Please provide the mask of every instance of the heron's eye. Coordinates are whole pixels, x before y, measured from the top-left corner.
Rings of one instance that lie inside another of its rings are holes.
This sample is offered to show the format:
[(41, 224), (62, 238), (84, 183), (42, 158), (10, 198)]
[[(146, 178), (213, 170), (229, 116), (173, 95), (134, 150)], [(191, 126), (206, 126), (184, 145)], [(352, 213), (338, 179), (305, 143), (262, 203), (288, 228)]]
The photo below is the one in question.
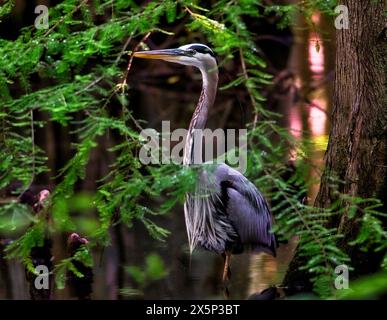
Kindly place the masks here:
[(192, 56), (196, 54), (196, 50), (192, 49), (188, 49), (187, 52), (188, 55)]

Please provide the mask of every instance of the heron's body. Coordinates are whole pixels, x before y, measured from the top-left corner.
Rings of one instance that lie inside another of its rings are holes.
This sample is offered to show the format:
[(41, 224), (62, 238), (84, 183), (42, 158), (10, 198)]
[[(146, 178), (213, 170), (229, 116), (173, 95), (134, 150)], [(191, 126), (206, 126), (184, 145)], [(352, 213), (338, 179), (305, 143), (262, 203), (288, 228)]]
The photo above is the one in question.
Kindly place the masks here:
[(275, 255), (276, 245), (274, 235), (270, 232), (271, 226), (271, 217), (266, 201), (256, 187), (244, 176), (239, 172), (225, 164), (220, 164), (212, 166), (208, 165), (199, 173), (199, 180), (195, 192), (187, 195), (185, 206), (187, 229), (193, 231), (188, 231), (190, 242), (194, 247), (197, 245), (218, 253), (229, 252), (236, 254), (246, 251), (257, 252), (263, 251)]
[[(256, 252), (264, 251), (275, 256), (276, 243), (274, 235), (270, 230), (272, 225), (271, 215), (266, 201), (256, 187), (245, 177), (239, 172), (225, 164), (203, 165), (199, 173), (197, 185), (194, 192), (186, 195), (186, 201), (184, 207), (188, 237), (191, 253), (197, 245), (218, 253), (241, 253), (247, 249)], [(200, 44), (192, 44), (173, 49), (136, 52), (134, 55), (141, 58), (160, 59), (181, 64), (195, 66), (201, 71), (203, 80), (202, 92), (190, 123), (184, 151), (183, 163), (188, 166), (194, 164), (194, 146), (200, 141), (195, 141), (195, 130), (204, 129), (207, 121), (208, 111), (213, 105), (217, 91), (218, 75), (216, 60), (212, 51), (207, 46)]]

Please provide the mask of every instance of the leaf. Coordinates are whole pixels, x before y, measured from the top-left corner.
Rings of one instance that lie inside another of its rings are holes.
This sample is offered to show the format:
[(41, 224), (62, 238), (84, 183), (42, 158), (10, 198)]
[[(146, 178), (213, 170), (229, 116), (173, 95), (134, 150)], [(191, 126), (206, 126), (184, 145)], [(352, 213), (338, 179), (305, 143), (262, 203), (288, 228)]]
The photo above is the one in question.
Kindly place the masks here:
[(146, 261), (146, 271), (147, 277), (151, 280), (158, 280), (163, 278), (168, 274), (165, 270), (164, 262), (163, 261), (159, 255), (155, 254), (151, 254), (147, 256)]
[(125, 268), (127, 269), (126, 270), (131, 277), (136, 281), (138, 285), (143, 286), (145, 282), (145, 274), (139, 267), (135, 266), (129, 266)]
[(146, 218), (143, 218), (142, 221), (147, 229), (151, 236), (156, 239), (162, 241), (164, 241), (164, 238), (168, 236), (170, 233), (169, 231), (165, 229), (160, 227), (155, 224), (150, 220)]
[(235, 87), (241, 84), (242, 82), (243, 84), (244, 78), (241, 76), (240, 76), (229, 83), (221, 87), (220, 86), (220, 90), (226, 90), (230, 88)]

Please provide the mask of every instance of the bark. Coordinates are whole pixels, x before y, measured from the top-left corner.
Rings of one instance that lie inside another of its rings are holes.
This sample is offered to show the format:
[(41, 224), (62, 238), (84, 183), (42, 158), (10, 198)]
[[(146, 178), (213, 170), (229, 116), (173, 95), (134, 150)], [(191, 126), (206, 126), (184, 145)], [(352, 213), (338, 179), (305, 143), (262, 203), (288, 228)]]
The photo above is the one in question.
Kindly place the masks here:
[[(320, 189), (315, 202), (315, 206), (328, 208), (336, 198), (332, 184), (332, 176), (339, 180), (338, 191), (344, 194), (366, 198), (380, 198), (383, 202), (387, 191), (387, 150), (386, 127), (387, 111), (386, 86), (387, 62), (386, 27), (384, 13), (386, 1), (360, 0), (346, 0), (340, 2), (349, 8), (349, 29), (336, 30), (336, 61), (334, 86), (333, 109), (331, 117), (331, 129), (323, 174)], [(378, 268), (381, 257), (372, 252), (366, 252), (368, 261), (365, 261), (366, 256), (353, 247), (346, 244), (357, 235), (358, 226), (345, 214), (330, 221), (330, 225), (338, 227), (345, 236), (339, 246), (345, 250), (352, 259), (352, 264), (355, 268), (356, 275), (372, 272)], [(304, 287), (307, 276), (304, 272), (298, 271), (298, 267), (304, 263), (303, 259), (296, 253), (295, 257), (290, 265), (284, 281), (285, 285), (296, 286), (301, 283)]]

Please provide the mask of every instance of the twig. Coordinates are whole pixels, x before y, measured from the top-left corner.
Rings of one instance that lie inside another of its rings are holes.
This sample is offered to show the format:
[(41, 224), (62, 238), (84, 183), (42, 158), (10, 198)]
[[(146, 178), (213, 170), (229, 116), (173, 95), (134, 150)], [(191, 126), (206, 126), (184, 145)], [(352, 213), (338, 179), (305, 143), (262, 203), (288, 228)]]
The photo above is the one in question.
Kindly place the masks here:
[(28, 188), (27, 189), (31, 186), (35, 177), (35, 140), (34, 127), (34, 123), (33, 110), (30, 110), (30, 118), (31, 122), (30, 127), (31, 125), (31, 134), (32, 152), (32, 175), (30, 183)]
[[(246, 86), (252, 105), (253, 105), (254, 113), (253, 127), (254, 129), (256, 128), (256, 124), (258, 120), (257, 105), (250, 88), (247, 86)], [(242, 72), (245, 79), (247, 81), (249, 80), (249, 76), (248, 75), (246, 66), (245, 61), (243, 57), (243, 52), (241, 48), (239, 50), (240, 59), (242, 68)]]
[(121, 87), (123, 91), (127, 84), (127, 77), (129, 73), (132, 63), (134, 56), (134, 52), (136, 52), (141, 44), (150, 36), (152, 32), (148, 32), (134, 48), (131, 54), (130, 53), (130, 58), (128, 64), (124, 77), (123, 81), (118, 86), (120, 89)]
[[(125, 92), (125, 88), (127, 85), (127, 79), (132, 63), (134, 56), (134, 52), (136, 52), (141, 44), (147, 40), (148, 38), (152, 33), (152, 31), (151, 31), (146, 34), (134, 48), (131, 53), (124, 77), (122, 82), (117, 85), (113, 92), (113, 94), (117, 93), (117, 91), (121, 89), (123, 94)], [(127, 113), (129, 117), (140, 131), (144, 130), (143, 129), (136, 119), (134, 118), (130, 112)], [(128, 46), (131, 40), (132, 36), (127, 40), (127, 42), (124, 47), (125, 48)], [(118, 59), (121, 57), (125, 49), (124, 49)], [(125, 111), (123, 107), (122, 112), (125, 113)], [(121, 106), (124, 107), (123, 105)]]
[(125, 52), (126, 49), (130, 43), (132, 39), (133, 35), (133, 33), (132, 33), (125, 43), (122, 49), (121, 50), (120, 54), (118, 55), (114, 63), (115, 66), (118, 63), (122, 56)]
[(102, 76), (98, 77), (98, 78), (94, 80), (85, 87), (82, 89), (76, 92), (75, 95), (78, 95), (83, 92), (86, 91), (101, 81), (105, 76)]
[[(103, 75), (94, 80), (85, 87), (82, 89), (76, 92), (75, 95), (78, 95), (83, 92), (86, 91), (98, 83), (106, 77)], [(113, 65), (117, 65), (119, 61), (125, 52), (126, 49), (130, 42), (131, 42), (133, 33), (127, 40), (124, 45), (117, 57), (113, 64)]]
[(31, 109), (30, 112), (30, 127), (31, 133), (32, 153), (32, 175), (30, 181), (28, 185), (20, 194), (17, 199), (21, 199), (20, 198), (31, 186), (32, 185), (35, 178), (35, 141), (34, 128), (34, 124), (33, 109)]

